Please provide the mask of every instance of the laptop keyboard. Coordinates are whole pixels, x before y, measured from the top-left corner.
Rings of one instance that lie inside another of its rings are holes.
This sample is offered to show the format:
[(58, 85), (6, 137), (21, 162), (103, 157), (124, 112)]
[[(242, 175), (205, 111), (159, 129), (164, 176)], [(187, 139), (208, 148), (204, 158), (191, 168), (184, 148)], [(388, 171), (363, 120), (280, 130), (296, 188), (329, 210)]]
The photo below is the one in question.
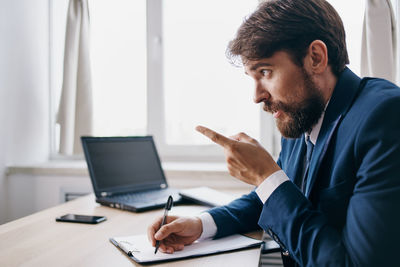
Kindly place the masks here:
[(173, 190), (166, 189), (164, 190), (156, 190), (141, 192), (134, 193), (130, 194), (118, 195), (112, 197), (113, 200), (117, 202), (124, 203), (138, 203), (145, 202), (162, 203), (166, 203), (169, 195), (173, 195), (171, 196), (175, 199), (173, 200), (178, 200), (180, 197), (177, 191)]

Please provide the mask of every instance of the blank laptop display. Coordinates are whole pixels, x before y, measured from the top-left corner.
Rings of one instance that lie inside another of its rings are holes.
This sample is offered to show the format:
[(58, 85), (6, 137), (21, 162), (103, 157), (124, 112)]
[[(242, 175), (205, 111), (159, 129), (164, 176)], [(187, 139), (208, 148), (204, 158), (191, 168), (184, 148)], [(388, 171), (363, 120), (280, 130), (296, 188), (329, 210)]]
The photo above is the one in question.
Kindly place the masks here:
[(145, 136), (143, 137), (81, 137), (84, 152), (97, 202), (109, 206), (134, 211), (141, 211), (156, 208), (163, 207), (165, 204), (169, 195), (173, 195), (175, 202), (181, 201), (178, 190), (169, 188), (167, 183), (155, 145), (152, 136)]

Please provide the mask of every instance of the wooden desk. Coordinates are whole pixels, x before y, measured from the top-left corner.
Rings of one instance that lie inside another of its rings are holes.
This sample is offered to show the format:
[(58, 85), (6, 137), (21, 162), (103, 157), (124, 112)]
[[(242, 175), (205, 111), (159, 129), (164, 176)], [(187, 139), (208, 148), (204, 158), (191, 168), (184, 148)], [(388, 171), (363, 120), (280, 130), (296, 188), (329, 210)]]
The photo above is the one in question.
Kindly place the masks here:
[[(94, 266), (141, 266), (131, 260), (123, 253), (108, 241), (110, 237), (124, 236), (145, 233), (148, 225), (159, 215), (164, 211), (158, 210), (141, 213), (134, 213), (97, 205), (92, 194), (67, 203), (34, 214), (0, 226), (0, 266)], [(258, 247), (237, 252), (228, 253), (160, 264), (161, 266), (258, 266), (260, 254)], [(94, 225), (56, 222), (55, 217), (70, 213), (90, 215), (103, 215), (107, 217), (107, 221)], [(170, 214), (196, 214), (205, 208), (200, 206), (175, 206)], [(256, 233), (255, 236), (261, 237), (260, 233)]]

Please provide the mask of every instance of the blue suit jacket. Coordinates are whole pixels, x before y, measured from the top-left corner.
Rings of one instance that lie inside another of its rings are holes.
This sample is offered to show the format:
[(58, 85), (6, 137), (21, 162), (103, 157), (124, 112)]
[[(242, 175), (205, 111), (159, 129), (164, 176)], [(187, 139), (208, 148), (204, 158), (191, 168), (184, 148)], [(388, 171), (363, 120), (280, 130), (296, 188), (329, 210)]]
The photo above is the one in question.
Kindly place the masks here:
[(292, 181), (283, 182), (263, 205), (254, 191), (223, 207), (213, 209), (209, 211), (217, 225), (217, 238), (231, 234), (262, 228), (278, 241), (284, 251), (288, 252), (290, 258), (284, 259), (285, 265), (318, 266), (400, 266), (400, 262), (395, 255), (400, 252), (400, 88), (385, 80), (368, 78), (361, 79), (346, 68), (340, 76), (327, 108), (320, 132), (313, 152), (305, 194), (301, 192), (293, 182), (301, 176), (303, 157), (305, 149), (304, 137), (296, 139), (282, 139), (282, 147), (278, 163)]

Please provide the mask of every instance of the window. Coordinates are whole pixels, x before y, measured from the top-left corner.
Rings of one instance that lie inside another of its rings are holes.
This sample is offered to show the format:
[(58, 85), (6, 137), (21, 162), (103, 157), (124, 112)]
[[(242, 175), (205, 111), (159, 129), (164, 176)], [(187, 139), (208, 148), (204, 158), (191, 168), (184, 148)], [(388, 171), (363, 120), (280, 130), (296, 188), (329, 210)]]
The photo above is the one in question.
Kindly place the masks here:
[[(244, 18), (256, 8), (259, 0), (206, 0), (202, 1), (182, 0), (89, 0), (91, 23), (91, 53), (95, 124), (95, 135), (154, 135), (160, 154), (164, 160), (223, 160), (223, 154), (220, 148), (195, 131), (194, 127), (200, 123), (226, 135), (231, 135), (243, 131), (258, 139), (275, 157), (279, 152), (280, 136), (275, 127), (272, 117), (252, 102), (253, 92), (253, 83), (250, 78), (243, 74), (243, 69), (231, 66), (225, 56), (226, 47)], [(69, 0), (50, 1), (51, 67), (51, 105), (52, 115), (57, 113), (62, 81), (62, 70), (66, 15)], [(362, 23), (364, 11), (364, 0), (351, 1), (329, 0), (342, 17), (346, 30), (351, 69), (359, 74)], [(58, 139), (57, 128), (53, 117), (52, 121), (53, 151), (56, 155)]]
[[(94, 114), (94, 134), (99, 136), (122, 135), (146, 135), (147, 117), (146, 94), (146, 0), (116, 0), (111, 2), (107, 0), (89, 0), (89, 5), (91, 25), (91, 40), (90, 44)], [(52, 40), (52, 89), (52, 106), (53, 114), (57, 113), (57, 108), (60, 98), (62, 82), (63, 51), (65, 39), (66, 18), (69, 0), (62, 1), (50, 1), (52, 26), (51, 30)], [(55, 127), (53, 146), (57, 152), (58, 136), (58, 131)]]
[(252, 80), (244, 76), (243, 69), (232, 66), (225, 57), (225, 52), (228, 42), (233, 38), (245, 15), (251, 13), (257, 5), (257, 1), (207, 0), (201, 1), (169, 0), (164, 2), (163, 9), (164, 65), (164, 77), (166, 140), (167, 145), (204, 145), (209, 144), (208, 140), (194, 131), (196, 125), (201, 124), (227, 135), (231, 135), (240, 131), (245, 131), (254, 137), (259, 138), (259, 108), (252, 102), (253, 86)]
[(146, 97), (146, 13), (146, 0), (89, 0), (89, 4), (91, 27), (91, 61), (94, 113), (94, 134), (99, 136), (132, 135), (146, 135), (147, 118)]
[[(227, 135), (245, 131), (257, 138), (260, 136), (260, 108), (252, 103), (252, 81), (243, 74), (243, 70), (230, 65), (225, 56), (226, 46), (243, 20), (258, 4), (257, 0), (248, 1), (238, 0), (234, 1), (222, 0), (217, 2), (209, 0), (200, 2), (177, 0), (143, 0), (139, 1), (121, 0), (111, 2), (106, 0), (89, 0), (89, 5), (91, 24), (91, 62), (94, 100), (94, 135), (138, 135), (153, 134), (163, 158), (185, 159), (190, 158), (224, 159), (221, 150), (193, 129), (198, 124), (203, 124)], [(53, 112), (56, 113), (59, 100), (62, 81), (62, 70), (64, 39), (66, 14), (68, 7), (68, 0), (52, 2), (52, 54), (54, 70), (53, 75)], [(231, 12), (225, 12), (228, 5)], [(58, 142), (56, 137), (54, 143)]]

